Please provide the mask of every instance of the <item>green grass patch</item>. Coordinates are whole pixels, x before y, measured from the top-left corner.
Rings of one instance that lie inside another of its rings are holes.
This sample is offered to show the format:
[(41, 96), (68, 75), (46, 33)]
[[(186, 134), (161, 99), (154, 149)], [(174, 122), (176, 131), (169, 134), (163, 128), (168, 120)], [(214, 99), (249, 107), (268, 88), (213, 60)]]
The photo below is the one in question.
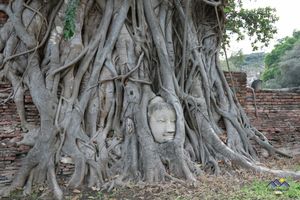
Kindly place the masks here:
[(300, 171), (300, 165), (295, 165), (293, 168), (294, 171)]
[(30, 195), (24, 196), (23, 191), (24, 190), (19, 189), (14, 191), (13, 191), (10, 193), (8, 197), (5, 197), (1, 198), (0, 196), (0, 199), (9, 200), (36, 200), (40, 199), (39, 196), (41, 195), (41, 191), (35, 190), (33, 189), (32, 193)]
[(252, 199), (261, 200), (271, 200), (278, 199), (282, 200), (293, 199), (300, 199), (300, 183), (298, 183), (290, 179), (286, 180), (290, 186), (288, 189), (281, 188), (279, 187), (275, 189), (271, 189), (267, 187), (270, 181), (264, 181), (258, 180), (254, 181), (251, 185), (244, 186), (239, 192), (237, 192), (231, 197), (228, 199), (235, 200), (254, 200)]

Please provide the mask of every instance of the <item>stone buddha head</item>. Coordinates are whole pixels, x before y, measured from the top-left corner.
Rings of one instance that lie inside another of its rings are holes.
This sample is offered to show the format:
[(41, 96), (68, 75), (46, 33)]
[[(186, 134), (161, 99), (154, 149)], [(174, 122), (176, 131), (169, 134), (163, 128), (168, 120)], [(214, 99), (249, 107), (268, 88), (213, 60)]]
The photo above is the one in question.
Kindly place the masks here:
[(173, 140), (175, 136), (176, 126), (176, 116), (174, 108), (169, 104), (165, 102), (163, 98), (162, 98), (158, 96), (151, 100), (148, 106), (148, 120), (151, 131), (155, 141), (159, 143), (162, 143), (167, 142)]

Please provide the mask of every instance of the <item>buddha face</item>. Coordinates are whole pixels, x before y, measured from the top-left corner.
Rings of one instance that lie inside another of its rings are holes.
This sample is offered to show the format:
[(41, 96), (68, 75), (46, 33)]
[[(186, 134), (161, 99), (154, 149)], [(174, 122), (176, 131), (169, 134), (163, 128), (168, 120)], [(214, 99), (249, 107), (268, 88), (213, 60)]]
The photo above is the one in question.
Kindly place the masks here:
[(173, 140), (175, 136), (176, 126), (176, 115), (172, 106), (163, 101), (160, 100), (159, 102), (156, 102), (152, 104), (150, 102), (148, 114), (149, 116), (149, 123), (151, 131), (155, 141), (159, 143), (162, 143), (167, 142)]

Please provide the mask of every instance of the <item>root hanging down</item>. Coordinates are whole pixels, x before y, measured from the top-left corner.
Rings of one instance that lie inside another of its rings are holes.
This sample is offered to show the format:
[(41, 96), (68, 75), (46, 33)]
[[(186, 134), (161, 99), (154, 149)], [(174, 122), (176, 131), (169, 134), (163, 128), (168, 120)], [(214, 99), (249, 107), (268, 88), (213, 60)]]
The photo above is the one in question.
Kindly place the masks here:
[[(111, 189), (128, 181), (137, 181), (155, 182), (171, 180), (182, 181), (196, 181), (197, 177), (209, 169), (213, 174), (221, 174), (223, 169), (218, 165), (221, 161), (259, 172), (299, 178), (300, 172), (273, 170), (260, 165), (253, 141), (270, 153), (288, 156), (272, 147), (265, 136), (252, 126), (227, 83), (223, 73), (220, 69), (219, 54), (225, 22), (224, 10), (225, 2), (205, 0), (169, 1), (147, 0), (83, 0), (25, 1), (11, 1), (7, 6), (1, 4), (0, 9), (8, 14), (9, 19), (0, 30), (1, 65), (0, 72), (13, 86), (14, 98), (24, 131), (28, 131), (21, 142), (32, 147), (10, 186), (1, 190), (0, 194), (4, 196), (15, 189), (23, 187), (26, 194), (30, 194), (33, 184), (46, 183), (56, 199), (63, 199), (63, 194), (57, 180), (57, 170), (63, 158), (74, 165), (74, 171), (67, 184), (70, 189), (86, 184), (90, 187)], [(27, 122), (23, 99), (27, 87), (40, 116), (40, 125), (34, 125)]]

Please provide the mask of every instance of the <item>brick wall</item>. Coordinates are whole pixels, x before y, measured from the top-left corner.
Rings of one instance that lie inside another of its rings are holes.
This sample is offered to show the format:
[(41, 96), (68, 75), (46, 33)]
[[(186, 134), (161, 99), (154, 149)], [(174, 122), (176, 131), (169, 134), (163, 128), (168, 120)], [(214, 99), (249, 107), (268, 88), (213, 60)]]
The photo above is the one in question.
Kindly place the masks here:
[[(7, 83), (0, 83), (0, 142), (0, 186), (6, 183), (11, 181), (18, 168), (20, 167), (22, 160), (31, 147), (24, 145), (17, 146), (16, 143), (22, 139), (22, 133), (21, 129), (19, 116), (18, 116), (15, 104), (10, 98), (7, 102), (7, 98), (12, 94), (11, 85)], [(36, 125), (40, 124), (38, 111), (32, 102), (32, 98), (27, 91), (25, 94), (25, 109), (27, 121), (32, 125)], [(58, 173), (64, 175), (68, 175), (73, 171), (74, 165), (70, 164), (60, 163)]]
[[(24, 145), (17, 146), (15, 142), (22, 140), (22, 134), (19, 117), (17, 113), (15, 104), (11, 99), (7, 101), (12, 92), (11, 85), (7, 83), (5, 84), (1, 83), (0, 86), (0, 148), (0, 183), (11, 179), (16, 170), (19, 166), (22, 159), (26, 154), (30, 148)], [(29, 123), (35, 124), (39, 123), (39, 116), (30, 96), (29, 93), (26, 93), (25, 100), (25, 109), (27, 118)]]
[(247, 84), (247, 77), (246, 73), (235, 72), (227, 73), (229, 72), (224, 72), (226, 78), (231, 89), (236, 92), (236, 95), (239, 100), (240, 103), (243, 107), (245, 104), (246, 98), (244, 98), (247, 94), (247, 88), (246, 90)]
[[(256, 99), (254, 103), (254, 97), (251, 89), (246, 87), (246, 74), (241, 72), (232, 72), (233, 82), (237, 92), (237, 96), (241, 104), (244, 108), (251, 122), (259, 131), (263, 132), (270, 141), (275, 147), (280, 148), (288, 152), (293, 152), (293, 154), (300, 154), (300, 93), (287, 92), (272, 90), (262, 90), (255, 93)], [(230, 85), (233, 85), (229, 75), (230, 74), (225, 72), (225, 75)], [(256, 101), (257, 115), (256, 117), (255, 106)]]
[(299, 153), (300, 153), (300, 93), (283, 92), (273, 91), (268, 91), (262, 90), (256, 93), (257, 116), (255, 115), (255, 111), (254, 100), (252, 92), (248, 88), (246, 99), (244, 107), (253, 125), (260, 131), (264, 132), (267, 137), (270, 141), (275, 147), (279, 147), (286, 148), (290, 151), (293, 149)]

